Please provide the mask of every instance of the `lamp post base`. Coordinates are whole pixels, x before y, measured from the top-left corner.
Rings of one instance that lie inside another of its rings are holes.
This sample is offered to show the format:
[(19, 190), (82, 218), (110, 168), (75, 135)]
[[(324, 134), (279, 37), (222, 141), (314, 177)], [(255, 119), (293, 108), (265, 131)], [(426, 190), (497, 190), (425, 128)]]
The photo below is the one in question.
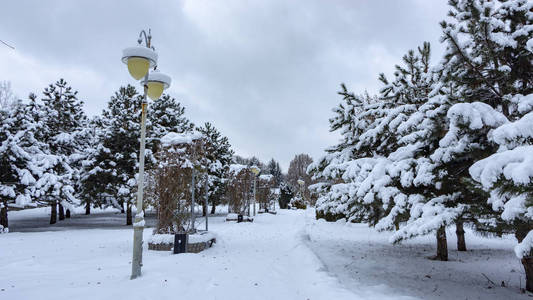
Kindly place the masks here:
[(142, 253), (143, 235), (144, 225), (135, 225), (140, 223), (144, 223), (144, 219), (138, 219), (136, 218), (134, 226), (134, 239), (133, 248), (132, 267), (132, 271), (130, 279), (134, 279), (141, 276), (142, 258)]

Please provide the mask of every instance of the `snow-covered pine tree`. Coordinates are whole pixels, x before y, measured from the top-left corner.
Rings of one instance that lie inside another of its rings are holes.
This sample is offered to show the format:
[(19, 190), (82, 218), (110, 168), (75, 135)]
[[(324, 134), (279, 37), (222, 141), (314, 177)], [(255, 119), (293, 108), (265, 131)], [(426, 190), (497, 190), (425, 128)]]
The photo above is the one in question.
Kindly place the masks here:
[(170, 132), (181, 133), (191, 133), (194, 129), (194, 124), (185, 117), (185, 108), (174, 98), (165, 93), (164, 95), (150, 105), (147, 118), (147, 148), (151, 149), (152, 153), (156, 153), (159, 148), (161, 138)]
[(274, 176), (274, 185), (279, 188), (279, 184), (283, 181), (283, 174), (280, 166), (278, 162), (272, 158), (267, 165), (267, 169), (268, 174), (270, 174)]
[(107, 204), (123, 209), (126, 204), (126, 225), (132, 225), (132, 206), (135, 199), (136, 180), (140, 134), (140, 110), (142, 97), (132, 85), (120, 88), (110, 100), (107, 108), (103, 112), (103, 125), (100, 142), (93, 162), (94, 168), (88, 171), (97, 178), (101, 186), (97, 188), (101, 193), (102, 200)]
[(491, 131), (489, 139), (499, 146), (498, 151), (488, 157), (477, 162), (469, 169), (473, 178), (482, 185), (484, 189), (490, 192), (488, 203), (497, 214), (499, 218), (493, 219), (491, 225), (496, 227), (489, 227), (492, 231), (513, 233), (517, 239), (519, 243), (515, 248), (515, 253), (522, 263), (526, 274), (526, 289), (533, 292), (533, 224), (533, 171), (532, 167), (533, 161), (533, 92), (525, 96), (517, 94), (511, 100), (510, 110), (523, 115), (521, 118), (506, 123)]
[(103, 146), (101, 142), (103, 141), (103, 129), (107, 126), (104, 123), (105, 120), (99, 116), (96, 116), (90, 119), (84, 131), (85, 141), (85, 146), (82, 150), (82, 160), (80, 161), (81, 169), (79, 183), (79, 194), (80, 204), (85, 207), (85, 214), (89, 215), (91, 211), (91, 207), (105, 205), (102, 197), (105, 191), (106, 184), (102, 184), (102, 179), (98, 177), (100, 169), (97, 158)]
[[(504, 1), (479, 1), (451, 1), (451, 22), (442, 22), (443, 32), (443, 40), (448, 44), (442, 68), (456, 87), (456, 104), (450, 108), (447, 114), (450, 124), (450, 129), (440, 143), (440, 149), (434, 155), (435, 159), (447, 162), (452, 160), (462, 164), (462, 169), (465, 170), (478, 160), (496, 152), (498, 148), (512, 149), (516, 145), (509, 147), (501, 140), (494, 140), (495, 129), (523, 118), (531, 110), (527, 108), (528, 99), (521, 96), (530, 94), (533, 90), (533, 84), (530, 79), (533, 75), (532, 39), (533, 3), (520, 0)], [(502, 215), (491, 213), (485, 206), (492, 207), (499, 214), (504, 208), (493, 203), (505, 203), (509, 198), (509, 194), (501, 193), (498, 198), (493, 190), (487, 204), (482, 193), (478, 193), (477, 203), (470, 209), (477, 213), (475, 225), (478, 230), (500, 233), (507, 232), (514, 233), (520, 242), (531, 228), (528, 221), (522, 223), (515, 219), (501, 219)], [(533, 276), (528, 276), (529, 289), (533, 289)], [(527, 273), (533, 267), (524, 265)], [(488, 188), (488, 182), (484, 180), (484, 186)], [(498, 175), (493, 173), (495, 182)], [(474, 176), (478, 182), (481, 178)]]
[(430, 65), (430, 43), (426, 43), (415, 51), (409, 51), (403, 58), (404, 66), (396, 66), (395, 79), (390, 83), (382, 74), (380, 78), (384, 85), (380, 97), (389, 107), (377, 125), (363, 133), (360, 143), (370, 145), (374, 136), (391, 135), (383, 144), (382, 151), (377, 152), (371, 157), (354, 160), (345, 175), (357, 185), (355, 193), (363, 204), (358, 206), (373, 205), (378, 213), (374, 218), (377, 230), (396, 230), (390, 241), (398, 242), (404, 239), (433, 232), (437, 232), (437, 259), (447, 260), (447, 253), (445, 227), (453, 222), (462, 210), (462, 206), (453, 201), (459, 196), (442, 190), (434, 175), (436, 165), (428, 157), (438, 146), (439, 138), (443, 135), (444, 115), (447, 105), (447, 99), (441, 95), (441, 87)]
[[(307, 171), (317, 183), (310, 186), (310, 190), (318, 194), (316, 205), (317, 218), (324, 218), (329, 221), (333, 221), (347, 217), (347, 204), (349, 200), (348, 190), (349, 186), (342, 178), (347, 165), (346, 163), (354, 158), (372, 155), (370, 149), (361, 149), (357, 147), (359, 138), (378, 116), (378, 112), (381, 110), (382, 106), (375, 97), (370, 97), (368, 94), (357, 96), (349, 92), (344, 84), (341, 84), (341, 91), (337, 93), (343, 97), (342, 101), (337, 107), (333, 109), (334, 116), (329, 119), (331, 132), (337, 131), (341, 134), (342, 139), (338, 145), (326, 149), (327, 154), (308, 166)], [(363, 219), (354, 218), (353, 221), (360, 221)]]
[(279, 197), (278, 201), (280, 209), (287, 209), (289, 204), (292, 199), (294, 194), (290, 186), (290, 185), (285, 182), (282, 182), (279, 187), (280, 191)]
[[(533, 260), (529, 259), (531, 253), (526, 237), (528, 232), (533, 229), (528, 211), (529, 203), (525, 200), (531, 196), (527, 188), (531, 186), (531, 176), (526, 172), (515, 177), (516, 173), (527, 160), (527, 154), (522, 155), (521, 150), (531, 146), (531, 126), (528, 120), (532, 107), (530, 95), (533, 91), (533, 24), (533, 2), (524, 0), (497, 1), (479, 0), (451, 0), (451, 21), (442, 23), (444, 33), (443, 38), (447, 46), (443, 69), (448, 70), (448, 76), (455, 83), (458, 96), (457, 103), (449, 109), (447, 115), (450, 121), (450, 128), (440, 144), (441, 148), (436, 154), (443, 161), (465, 161), (464, 168), (474, 165), (470, 168), (470, 174), (491, 194), (487, 204), (483, 198), (477, 206), (489, 204), (497, 214), (490, 217), (477, 215), (477, 219), (488, 221), (475, 223), (477, 229), (495, 232), (499, 234), (507, 232), (514, 233), (520, 244), (517, 248), (517, 254), (522, 260), (526, 273), (528, 290), (533, 290)], [(490, 156), (478, 162), (475, 161)]]
[[(409, 51), (403, 58), (403, 66), (397, 65), (394, 80), (390, 82), (382, 73), (379, 78), (384, 85), (378, 99), (359, 100), (345, 90), (341, 93), (348, 103), (336, 110), (337, 116), (331, 120), (332, 130), (342, 129), (344, 141), (339, 145), (329, 149), (330, 153), (309, 168), (309, 170), (327, 180), (312, 186), (321, 192), (318, 206), (327, 209), (323, 216), (345, 216), (351, 221), (366, 222), (380, 230), (398, 230), (391, 241), (398, 242), (403, 239), (436, 231), (440, 233), (437, 245), (445, 245), (442, 234), (445, 225), (453, 223), (454, 217), (461, 211), (451, 197), (440, 190), (440, 183), (434, 181), (435, 164), (428, 158), (437, 146), (445, 125), (445, 114), (448, 103), (447, 99), (441, 95), (443, 87), (438, 84), (440, 78), (433, 71), (430, 65), (430, 43), (426, 43), (415, 51)], [(447, 249), (438, 247), (438, 257), (445, 260), (447, 256)], [(426, 218), (431, 215), (435, 218)]]
[(79, 150), (81, 145), (77, 135), (83, 130), (86, 119), (83, 109), (83, 102), (77, 99), (77, 91), (72, 90), (65, 80), (61, 79), (54, 84), (51, 84), (43, 90), (44, 98), (42, 98), (44, 114), (44, 120), (43, 141), (47, 146), (48, 155), (52, 158), (48, 160), (48, 169), (45, 174), (38, 180), (37, 185), (40, 190), (40, 202), (45, 202), (51, 206), (51, 215), (50, 224), (56, 223), (57, 210), (57, 205), (59, 209), (59, 220), (64, 219), (64, 205), (76, 204), (78, 201), (75, 196), (75, 188), (79, 175), (79, 170), (77, 169), (76, 162), (79, 157)]
[[(390, 83), (382, 73), (379, 78), (384, 85), (378, 99), (369, 97), (356, 97), (345, 90), (341, 93), (347, 103), (336, 109), (337, 116), (331, 120), (333, 130), (342, 129), (344, 142), (329, 150), (331, 154), (310, 169), (316, 168), (323, 169), (322, 174), (333, 183), (328, 192), (319, 202), (338, 202), (332, 207), (338, 209), (331, 214), (343, 214), (351, 221), (366, 222), (381, 229), (392, 229), (405, 219), (408, 202), (401, 187), (412, 188), (412, 170), (407, 170), (415, 166), (415, 162), (411, 161), (418, 148), (423, 149), (422, 145), (414, 145), (409, 149), (404, 149), (404, 145), (399, 142), (403, 135), (399, 131), (404, 122), (427, 100), (431, 87), (431, 71), (429, 67), (430, 48), (427, 42), (416, 51), (410, 51), (404, 57), (404, 66), (396, 65), (395, 80)], [(320, 184), (313, 186), (323, 189), (328, 184)]]
[[(216, 205), (220, 203), (221, 199), (225, 192), (224, 189), (226, 180), (228, 176), (229, 168), (234, 153), (229, 142), (227, 137), (223, 136), (211, 123), (207, 122), (202, 127), (198, 127), (197, 131), (201, 133), (205, 142), (204, 148), (206, 159), (209, 184), (208, 182), (208, 198), (211, 205), (211, 214), (215, 214)], [(204, 216), (207, 212), (207, 207), (203, 206), (203, 212)]]
[(8, 110), (0, 111), (0, 168), (2, 171), (0, 174), (0, 233), (8, 231), (8, 205), (23, 207), (33, 203), (36, 179), (42, 174), (40, 159), (44, 158), (42, 151), (48, 148), (37, 139), (36, 134), (43, 130), (41, 121), (33, 119), (32, 110), (35, 99), (34, 95), (30, 97), (30, 105), (24, 104), (20, 101), (9, 106)]

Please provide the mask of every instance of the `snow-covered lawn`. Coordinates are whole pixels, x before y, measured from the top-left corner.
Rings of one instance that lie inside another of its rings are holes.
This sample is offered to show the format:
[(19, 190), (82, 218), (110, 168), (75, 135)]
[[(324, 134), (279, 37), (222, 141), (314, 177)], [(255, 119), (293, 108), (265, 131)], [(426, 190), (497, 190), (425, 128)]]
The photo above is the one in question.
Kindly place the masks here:
[[(422, 238), (397, 246), (390, 245), (387, 240), (389, 234), (376, 232), (363, 225), (320, 222), (313, 219), (314, 210), (300, 211), (279, 210), (278, 215), (261, 214), (251, 223), (224, 222), (224, 217), (210, 218), (210, 229), (217, 234), (217, 245), (199, 254), (172, 255), (168, 252), (147, 251), (145, 242), (143, 276), (135, 281), (129, 280), (133, 229), (85, 229), (21, 233), (14, 232), (0, 236), (0, 299), (409, 299), (413, 296), (425, 299), (519, 299), (526, 296), (518, 293), (519, 276), (524, 277), (522, 269), (512, 250), (514, 240), (486, 239), (467, 235), (467, 246), (474, 250), (463, 254), (450, 250), (451, 262), (437, 262), (426, 259), (434, 252), (432, 237)], [(494, 287), (487, 290), (487, 282), (481, 272), (497, 283), (505, 281), (509, 288)], [(449, 246), (453, 250), (455, 240), (450, 237)], [(145, 241), (152, 230), (145, 229)], [(14, 221), (17, 213), (28, 214), (28, 212), (12, 212)]]
[[(525, 288), (525, 274), (521, 264), (514, 254), (513, 248), (516, 243), (514, 237), (508, 236), (502, 239), (481, 237), (466, 229), (467, 252), (456, 252), (456, 240), (454, 227), (447, 230), (449, 257), (449, 262), (434, 261), (429, 258), (435, 254), (436, 241), (434, 235), (408, 240), (399, 245), (392, 245), (388, 242), (391, 232), (378, 232), (364, 224), (328, 223), (322, 220), (316, 221), (312, 220), (307, 227), (308, 244), (327, 268), (328, 272), (335, 275), (344, 286), (353, 291), (369, 290), (373, 289), (391, 295), (409, 295), (424, 299), (531, 299), (530, 294), (520, 294), (520, 281)], [(493, 281), (496, 285), (491, 284), (484, 276)], [(501, 287), (502, 280), (507, 287)]]

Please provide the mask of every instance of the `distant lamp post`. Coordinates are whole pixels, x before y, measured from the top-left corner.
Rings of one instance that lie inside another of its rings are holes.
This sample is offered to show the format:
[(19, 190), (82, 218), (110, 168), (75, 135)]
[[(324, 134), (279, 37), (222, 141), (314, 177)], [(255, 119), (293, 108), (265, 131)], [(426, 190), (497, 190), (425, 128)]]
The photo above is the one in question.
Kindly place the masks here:
[(300, 186), (300, 191), (302, 198), (302, 200), (305, 204), (305, 199), (303, 187), (304, 187), (305, 181), (301, 179), (300, 178), (297, 182)]
[[(158, 56), (154, 48), (151, 44), (151, 31), (148, 29), (148, 34), (143, 30), (139, 33), (138, 46), (127, 48), (123, 50), (122, 61), (127, 65), (130, 75), (137, 80), (144, 78), (141, 82), (144, 88), (144, 92), (142, 105), (141, 126), (141, 135), (139, 161), (138, 188), (136, 205), (137, 211), (134, 224), (134, 236), (131, 280), (141, 276), (142, 258), (142, 242), (144, 225), (143, 200), (144, 174), (144, 160), (146, 131), (147, 95), (153, 100), (157, 100), (162, 94), (163, 90), (169, 87), (171, 82), (170, 77), (155, 70), (157, 66), (157, 62)], [(148, 72), (152, 67), (155, 71)], [(142, 45), (143, 40), (145, 45)]]
[(257, 166), (253, 166), (252, 165), (251, 170), (254, 175), (253, 195), (253, 214), (255, 217), (256, 213), (256, 188), (257, 176), (260, 172), (260, 170)]

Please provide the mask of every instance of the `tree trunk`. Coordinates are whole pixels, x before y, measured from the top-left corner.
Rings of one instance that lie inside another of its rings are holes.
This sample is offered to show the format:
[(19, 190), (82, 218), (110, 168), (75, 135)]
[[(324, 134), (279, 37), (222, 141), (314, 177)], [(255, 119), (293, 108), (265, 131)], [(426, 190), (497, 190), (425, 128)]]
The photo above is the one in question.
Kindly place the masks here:
[(133, 224), (132, 219), (132, 205), (129, 203), (127, 203), (127, 210), (126, 221), (126, 225), (131, 225)]
[(71, 214), (70, 209), (66, 209), (65, 217), (68, 218), (72, 217), (71, 216)]
[(525, 272), (526, 276), (526, 290), (530, 292), (533, 292), (533, 257), (525, 257), (521, 259), (522, 264), (524, 267)]
[(91, 206), (89, 202), (87, 202), (85, 206), (85, 215), (90, 215), (91, 210)]
[(460, 251), (467, 251), (466, 247), (465, 238), (465, 234), (463, 221), (456, 221), (456, 225), (457, 245), (457, 250)]
[(57, 202), (55, 201), (53, 201), (51, 205), (51, 211), (50, 224), (55, 224), (57, 221)]
[(0, 225), (3, 226), (4, 230), (6, 230), (7, 232), (8, 226), (8, 210), (7, 201), (4, 201), (0, 210)]
[[(532, 292), (533, 292), (533, 257), (531, 256), (526, 256), (521, 259), (521, 262), (524, 268), (526, 276), (526, 290)], [(518, 241), (518, 243), (521, 243), (526, 236), (530, 229), (522, 227), (518, 227), (518, 228), (515, 233), (515, 236)]]
[(202, 216), (206, 216), (207, 212), (207, 207), (204, 203), (202, 206)]
[(124, 206), (124, 201), (119, 201), (119, 203), (121, 207), (121, 213), (125, 213)]
[(213, 201), (211, 209), (211, 213), (210, 211), (211, 214), (215, 214), (216, 210), (216, 206), (215, 201)]
[(59, 220), (61, 221), (65, 219), (65, 215), (64, 208), (61, 203), (59, 203), (58, 208), (59, 216)]
[(441, 226), (437, 231), (436, 235), (437, 241), (437, 254), (435, 258), (436, 260), (447, 261), (448, 259), (447, 242), (445, 226)]

